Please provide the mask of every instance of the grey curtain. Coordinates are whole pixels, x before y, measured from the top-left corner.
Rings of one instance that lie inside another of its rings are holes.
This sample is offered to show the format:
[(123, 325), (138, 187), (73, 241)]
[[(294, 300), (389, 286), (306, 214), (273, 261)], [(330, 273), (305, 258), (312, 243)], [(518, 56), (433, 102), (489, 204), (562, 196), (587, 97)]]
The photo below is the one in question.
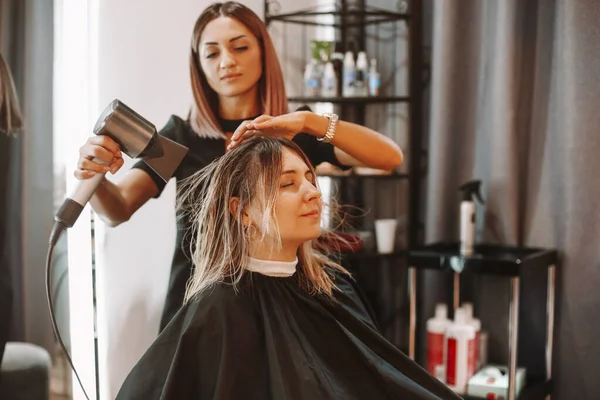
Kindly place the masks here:
[[(429, 142), (429, 171), (426, 195), (426, 242), (458, 239), (459, 184), (471, 179), (483, 179), (485, 203), (478, 214), (478, 241), (556, 248), (562, 253), (557, 273), (557, 301), (553, 371), (555, 386), (554, 399), (593, 399), (600, 390), (600, 381), (596, 377), (600, 364), (596, 355), (599, 346), (593, 344), (600, 334), (600, 322), (594, 315), (600, 301), (600, 248), (597, 243), (600, 236), (600, 213), (593, 204), (600, 194), (599, 125), (600, 84), (597, 79), (600, 63), (600, 3), (593, 1), (526, 0), (433, 0), (431, 25), (432, 67), (428, 116)], [(544, 375), (545, 307), (546, 274), (529, 274), (522, 279), (520, 327), (519, 364), (526, 366), (531, 374)], [(496, 362), (507, 362), (508, 281), (472, 277), (464, 282), (463, 298), (475, 300), (476, 312), (491, 335), (490, 356)], [(434, 302), (449, 299), (449, 277), (427, 272), (421, 281), (421, 293), (426, 293), (419, 315), (431, 316)]]
[(9, 247), (14, 291), (14, 308), (12, 316), (13, 333), (11, 339), (25, 341), (40, 345), (51, 351), (54, 343), (46, 303), (45, 280), (45, 260), (49, 233), (52, 226), (52, 195), (53, 191), (52, 136), (53, 15), (53, 0), (1, 0), (0, 5), (0, 49), (13, 73), (25, 120), (25, 130), (18, 140), (17, 155), (14, 159), (14, 185), (9, 192), (0, 194), (10, 197), (11, 210), (9, 223), (11, 227)]

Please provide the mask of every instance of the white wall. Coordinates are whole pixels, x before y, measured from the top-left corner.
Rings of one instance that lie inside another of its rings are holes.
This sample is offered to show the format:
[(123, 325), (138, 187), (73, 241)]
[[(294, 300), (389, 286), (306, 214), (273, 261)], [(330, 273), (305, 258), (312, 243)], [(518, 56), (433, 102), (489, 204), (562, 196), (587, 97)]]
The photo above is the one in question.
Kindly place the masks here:
[[(167, 287), (175, 237), (174, 200), (174, 182), (172, 181), (161, 197), (146, 204), (126, 223), (116, 228), (98, 227), (97, 280), (100, 390), (102, 399), (113, 399), (131, 368), (156, 337)], [(118, 98), (155, 124), (159, 130), (173, 113), (185, 117), (191, 101), (188, 66), (189, 46), (193, 25), (199, 14), (210, 2), (194, 0), (167, 1), (163, 0), (103, 0), (98, 3), (97, 114), (114, 98)], [(262, 16), (262, 1), (243, 2)], [(129, 162), (115, 178), (128, 169)]]

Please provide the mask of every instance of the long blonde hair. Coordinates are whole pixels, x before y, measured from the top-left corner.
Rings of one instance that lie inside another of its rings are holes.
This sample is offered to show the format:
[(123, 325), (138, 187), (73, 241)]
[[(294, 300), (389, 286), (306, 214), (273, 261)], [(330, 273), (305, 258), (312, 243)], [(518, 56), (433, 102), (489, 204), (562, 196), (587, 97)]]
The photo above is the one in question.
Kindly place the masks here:
[(23, 120), (21, 114), (17, 95), (12, 75), (9, 68), (1, 54), (0, 55), (0, 133), (15, 134), (23, 129)]
[(253, 11), (241, 3), (231, 1), (223, 3), (215, 3), (207, 7), (198, 18), (195, 24), (191, 41), (190, 68), (191, 81), (194, 103), (190, 115), (190, 123), (195, 132), (202, 137), (223, 138), (224, 136), (217, 119), (218, 111), (218, 95), (209, 85), (200, 65), (198, 52), (202, 33), (209, 22), (221, 16), (235, 19), (247, 27), (258, 40), (261, 49), (262, 65), (262, 74), (257, 84), (260, 104), (262, 113), (274, 116), (286, 114), (288, 107), (282, 70), (273, 44), (265, 25)]
[[(199, 293), (218, 283), (225, 282), (237, 285), (244, 273), (253, 240), (253, 228), (243, 224), (243, 214), (253, 209), (258, 211), (257, 230), (261, 236), (258, 240), (278, 246), (280, 238), (275, 213), (275, 207), (283, 165), (283, 150), (288, 149), (297, 154), (314, 173), (308, 158), (296, 144), (288, 140), (279, 138), (253, 138), (246, 141), (181, 183), (178, 207), (182, 212), (180, 218), (189, 217), (192, 238), (191, 249), (194, 272), (188, 283), (185, 298), (186, 302)], [(317, 241), (306, 241), (298, 250), (299, 268), (297, 273), (301, 286), (311, 294), (322, 293), (331, 296), (335, 286), (332, 277), (333, 272), (348, 273), (343, 267), (326, 256), (322, 245)], [(232, 198), (238, 198), (238, 205), (232, 210), (229, 204)], [(325, 232), (322, 236), (331, 237), (336, 235), (332, 232)]]

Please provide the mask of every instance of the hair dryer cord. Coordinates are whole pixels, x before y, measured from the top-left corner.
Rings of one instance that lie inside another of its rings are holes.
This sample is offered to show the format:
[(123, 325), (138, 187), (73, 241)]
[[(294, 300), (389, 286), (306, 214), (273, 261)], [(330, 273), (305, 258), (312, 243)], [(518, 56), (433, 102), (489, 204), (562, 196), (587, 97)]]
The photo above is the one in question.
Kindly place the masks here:
[(67, 228), (65, 225), (59, 222), (55, 222), (50, 236), (49, 245), (46, 262), (46, 288), (48, 305), (53, 329), (57, 339), (66, 356), (67, 359), (87, 400), (90, 400), (84, 388), (80, 378), (75, 368), (72, 360), (63, 341), (59, 331), (54, 312), (54, 307), (51, 292), (51, 283), (52, 257), (53, 251), (61, 235)]

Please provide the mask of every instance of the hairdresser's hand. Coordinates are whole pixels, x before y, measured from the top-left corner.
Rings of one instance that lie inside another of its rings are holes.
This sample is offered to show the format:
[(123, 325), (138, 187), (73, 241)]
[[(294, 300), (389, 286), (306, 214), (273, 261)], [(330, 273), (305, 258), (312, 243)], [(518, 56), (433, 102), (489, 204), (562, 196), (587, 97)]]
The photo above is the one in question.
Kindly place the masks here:
[[(124, 162), (121, 151), (118, 144), (108, 136), (103, 135), (91, 136), (79, 150), (80, 156), (78, 161), (77, 168), (74, 172), (75, 177), (80, 180), (91, 178), (98, 173), (110, 172), (114, 174), (123, 166)], [(103, 162), (104, 164), (97, 162), (98, 161)]]
[(235, 148), (246, 139), (256, 136), (282, 137), (291, 140), (300, 132), (304, 129), (306, 119), (305, 112), (299, 111), (275, 117), (267, 115), (263, 115), (252, 121), (245, 121), (233, 134), (228, 150)]

